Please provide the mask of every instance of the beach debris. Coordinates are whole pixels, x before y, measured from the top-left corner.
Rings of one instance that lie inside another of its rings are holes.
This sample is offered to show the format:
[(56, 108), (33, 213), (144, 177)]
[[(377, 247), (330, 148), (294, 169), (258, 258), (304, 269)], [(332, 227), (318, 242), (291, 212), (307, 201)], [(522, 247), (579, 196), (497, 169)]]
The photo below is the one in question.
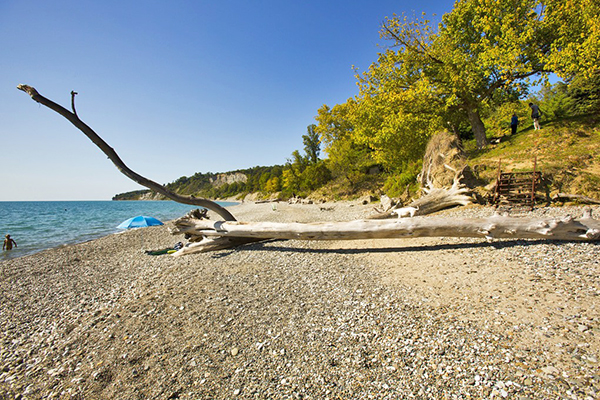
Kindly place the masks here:
[(569, 241), (596, 241), (600, 239), (600, 221), (593, 219), (590, 210), (584, 210), (583, 216), (577, 220), (572, 217), (554, 218), (514, 217), (496, 214), (489, 217), (464, 219), (433, 217), (400, 218), (392, 220), (359, 220), (339, 222), (289, 223), (265, 222), (241, 222), (213, 221), (203, 218), (198, 219), (189, 214), (174, 221), (175, 228), (171, 228), (171, 234), (185, 234), (191, 243), (172, 255), (178, 256), (196, 252), (212, 251), (229, 247), (242, 240), (255, 241), (271, 239), (338, 240), (429, 237), (445, 237), (482, 238), (488, 241), (505, 238), (526, 239), (539, 239)]
[(561, 193), (557, 193), (551, 198), (555, 202), (565, 202), (569, 201), (576, 202), (580, 204), (596, 204), (596, 205), (600, 204), (600, 200), (581, 195), (575, 194)]
[(220, 205), (210, 200), (192, 196), (186, 196), (180, 195), (169, 190), (164, 186), (141, 175), (130, 169), (121, 159), (112, 147), (111, 147), (91, 128), (81, 120), (75, 112), (74, 97), (75, 92), (71, 92), (72, 98), (72, 112), (43, 96), (34, 88), (24, 84), (20, 84), (16, 88), (30, 95), (33, 100), (51, 109), (64, 117), (83, 133), (110, 159), (120, 172), (135, 182), (174, 201), (184, 204), (188, 204), (203, 207), (215, 212), (225, 220), (232, 221), (236, 220), (234, 216), (226, 209)]
[(422, 196), (406, 205), (395, 203), (390, 207), (387, 199), (382, 199), (382, 207), (374, 209), (379, 213), (373, 215), (369, 219), (383, 219), (397, 216), (401, 218), (428, 215), (449, 208), (468, 205), (472, 203), (471, 189), (466, 186), (463, 181), (465, 172), (468, 168), (458, 137), (448, 132), (439, 132), (430, 139), (423, 158), (423, 165), (418, 177), (419, 182), (421, 186)]

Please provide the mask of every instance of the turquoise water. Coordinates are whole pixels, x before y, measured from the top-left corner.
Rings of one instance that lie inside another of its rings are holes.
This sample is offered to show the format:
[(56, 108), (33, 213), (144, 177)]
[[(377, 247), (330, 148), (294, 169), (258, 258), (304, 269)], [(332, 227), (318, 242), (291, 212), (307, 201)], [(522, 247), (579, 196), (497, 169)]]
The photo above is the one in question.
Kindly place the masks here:
[[(199, 207), (168, 201), (20, 201), (16, 202), (0, 202), (0, 232), (2, 240), (7, 233), (16, 241), (18, 247), (10, 251), (0, 252), (0, 261), (35, 253), (47, 249), (67, 244), (79, 243), (98, 238), (121, 231), (115, 227), (126, 219), (139, 215), (152, 216), (164, 222), (183, 216), (189, 211)], [(218, 202), (223, 206), (230, 206), (236, 203)]]

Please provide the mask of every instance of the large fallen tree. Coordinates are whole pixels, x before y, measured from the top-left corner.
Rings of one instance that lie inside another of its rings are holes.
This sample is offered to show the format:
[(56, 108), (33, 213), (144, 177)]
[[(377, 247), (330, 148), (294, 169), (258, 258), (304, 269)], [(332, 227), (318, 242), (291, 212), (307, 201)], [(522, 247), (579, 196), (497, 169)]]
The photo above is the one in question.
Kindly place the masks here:
[(323, 222), (311, 223), (239, 222), (212, 221), (203, 217), (188, 215), (175, 221), (175, 228), (171, 230), (173, 234), (185, 234), (192, 243), (175, 254), (180, 255), (196, 252), (209, 251), (226, 248), (233, 238), (245, 238), (258, 240), (273, 239), (330, 240), (397, 238), (430, 237), (477, 237), (489, 240), (506, 238), (538, 239), (572, 241), (595, 241), (600, 239), (600, 221), (593, 219), (591, 210), (587, 208), (582, 218), (576, 219), (569, 217), (561, 219), (518, 218), (497, 214), (487, 218), (458, 219), (454, 218), (426, 217), (403, 218), (382, 220), (358, 220), (346, 222)]
[[(591, 211), (587, 211), (582, 218), (550, 219), (518, 218), (498, 215), (482, 219), (465, 219), (430, 217), (401, 218), (386, 220), (362, 220), (332, 223), (283, 223), (261, 222), (253, 223), (237, 222), (230, 212), (215, 202), (205, 199), (179, 195), (170, 191), (163, 186), (134, 172), (126, 166), (113, 149), (79, 118), (75, 110), (74, 97), (77, 93), (71, 92), (72, 112), (39, 94), (36, 89), (27, 85), (19, 85), (18, 89), (28, 93), (33, 100), (55, 111), (67, 119), (101, 149), (122, 173), (134, 181), (179, 203), (196, 205), (216, 212), (224, 220), (214, 221), (207, 219), (206, 212), (196, 211), (175, 221), (174, 234), (185, 234), (191, 243), (174, 254), (178, 255), (228, 248), (251, 242), (273, 239), (337, 240), (379, 238), (400, 238), (434, 236), (459, 237), (481, 237), (490, 240), (496, 238), (520, 238), (577, 241), (595, 241), (600, 239), (600, 222), (592, 218)], [(439, 153), (438, 157), (444, 169), (455, 172), (451, 189), (435, 188), (429, 175), (424, 178), (428, 188), (427, 195), (413, 202), (406, 210), (396, 209), (398, 217), (411, 216), (433, 212), (446, 207), (469, 203), (466, 191), (459, 183), (461, 171), (447, 165), (447, 155)]]

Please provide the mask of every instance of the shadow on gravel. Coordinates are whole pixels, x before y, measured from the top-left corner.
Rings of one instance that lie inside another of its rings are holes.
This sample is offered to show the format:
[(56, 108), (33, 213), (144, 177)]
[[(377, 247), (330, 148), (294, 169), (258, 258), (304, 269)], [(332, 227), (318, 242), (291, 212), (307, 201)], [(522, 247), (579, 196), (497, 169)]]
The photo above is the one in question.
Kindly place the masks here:
[[(337, 249), (333, 248), (326, 249), (310, 248), (302, 248), (291, 246), (287, 246), (273, 245), (273, 243), (284, 242), (287, 240), (275, 240), (275, 239), (243, 246), (214, 256), (218, 258), (225, 257), (236, 251), (242, 251), (255, 250), (281, 252), (287, 252), (325, 254), (352, 254), (418, 252), (486, 248), (491, 247), (495, 249), (501, 249), (521, 246), (525, 247), (543, 245), (561, 246), (572, 242), (544, 240), (501, 240), (490, 243), (486, 242), (470, 243), (455, 243), (415, 246), (397, 247), (390, 247), (352, 248), (341, 248)], [(599, 243), (593, 242), (585, 242), (596, 245), (600, 245)], [(372, 240), (376, 243), (376, 239)]]

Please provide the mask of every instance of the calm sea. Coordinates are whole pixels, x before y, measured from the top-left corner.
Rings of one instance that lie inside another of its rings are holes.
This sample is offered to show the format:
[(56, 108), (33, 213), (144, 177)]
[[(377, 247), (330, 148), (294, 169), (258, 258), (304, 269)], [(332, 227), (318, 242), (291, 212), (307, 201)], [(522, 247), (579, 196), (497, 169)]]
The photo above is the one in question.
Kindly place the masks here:
[[(0, 252), (0, 260), (5, 260), (26, 255), (67, 244), (79, 243), (98, 238), (121, 231), (115, 227), (126, 219), (139, 215), (152, 216), (164, 222), (183, 216), (189, 211), (199, 207), (168, 201), (20, 201), (16, 202), (0, 202), (0, 231), (2, 242), (6, 234), (10, 234), (19, 246), (11, 251)], [(229, 206), (237, 203), (218, 202), (223, 206)]]

